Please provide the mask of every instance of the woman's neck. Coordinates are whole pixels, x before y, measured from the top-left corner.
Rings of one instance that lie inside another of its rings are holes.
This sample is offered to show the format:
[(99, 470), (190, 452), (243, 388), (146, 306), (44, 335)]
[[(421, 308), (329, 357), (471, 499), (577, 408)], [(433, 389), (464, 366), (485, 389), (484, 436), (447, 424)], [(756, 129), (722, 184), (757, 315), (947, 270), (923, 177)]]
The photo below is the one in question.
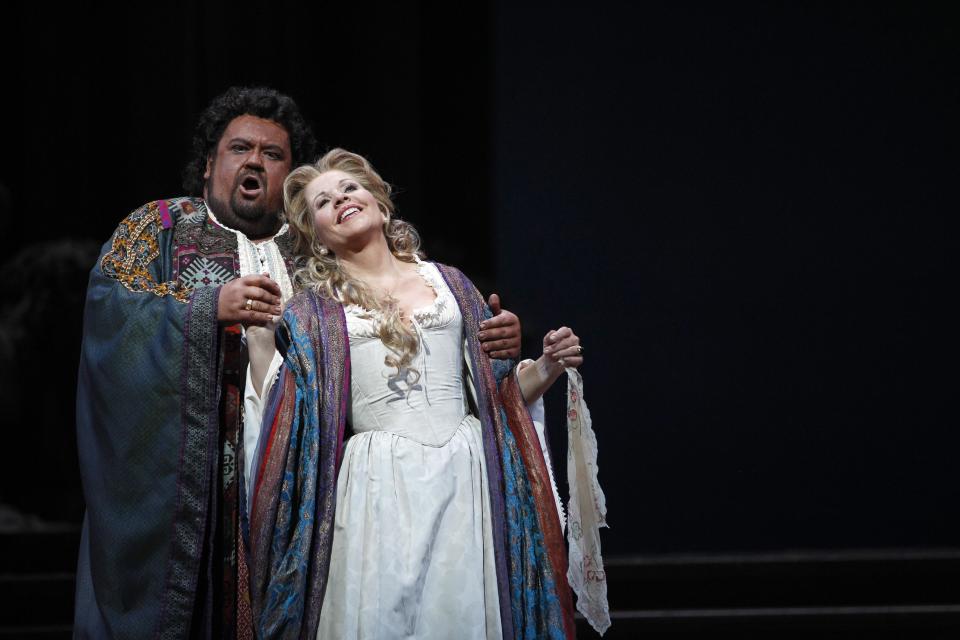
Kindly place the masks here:
[(369, 244), (357, 251), (341, 251), (338, 257), (342, 266), (352, 277), (378, 288), (385, 288), (385, 284), (396, 281), (402, 273), (403, 263), (392, 254), (385, 240)]

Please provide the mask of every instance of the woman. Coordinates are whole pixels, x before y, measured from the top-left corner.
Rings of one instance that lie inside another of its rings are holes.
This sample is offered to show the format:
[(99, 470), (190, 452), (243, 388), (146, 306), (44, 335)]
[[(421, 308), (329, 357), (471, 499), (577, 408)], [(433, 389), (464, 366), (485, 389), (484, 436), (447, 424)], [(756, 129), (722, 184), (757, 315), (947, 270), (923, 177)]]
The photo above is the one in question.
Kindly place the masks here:
[[(418, 236), (410, 225), (394, 218), (389, 187), (363, 157), (335, 148), (313, 165), (294, 170), (284, 183), (285, 209), (304, 263), (295, 277), (301, 292), (289, 303), (277, 334), (285, 362), (265, 410), (259, 454), (252, 465), (255, 488), (250, 517), (252, 598), (255, 625), (263, 637), (378, 638), (406, 637), (429, 638), (573, 637), (573, 618), (560, 525), (546, 465), (524, 402), (536, 399), (568, 367), (580, 366), (582, 353), (577, 336), (565, 328), (547, 334), (543, 356), (517, 373), (496, 365), (480, 350), (475, 328), (488, 311), (475, 287), (456, 269), (420, 261)], [(252, 379), (272, 379), (268, 362), (272, 347), (254, 337), (250, 348)], [(340, 452), (346, 423), (355, 433)]]

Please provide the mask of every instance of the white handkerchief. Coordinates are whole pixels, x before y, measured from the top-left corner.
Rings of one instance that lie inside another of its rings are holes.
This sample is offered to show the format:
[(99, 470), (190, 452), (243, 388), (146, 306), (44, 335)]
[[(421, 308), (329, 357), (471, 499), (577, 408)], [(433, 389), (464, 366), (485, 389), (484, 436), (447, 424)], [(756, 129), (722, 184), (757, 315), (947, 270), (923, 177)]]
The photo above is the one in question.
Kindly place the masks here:
[(599, 528), (607, 526), (605, 498), (597, 478), (597, 443), (589, 412), (584, 400), (582, 378), (576, 369), (568, 368), (568, 398), (567, 415), (568, 437), (568, 479), (570, 495), (567, 514), (569, 553), (568, 581), (577, 597), (577, 608), (597, 632), (602, 635), (611, 625), (607, 595), (607, 583), (602, 561)]

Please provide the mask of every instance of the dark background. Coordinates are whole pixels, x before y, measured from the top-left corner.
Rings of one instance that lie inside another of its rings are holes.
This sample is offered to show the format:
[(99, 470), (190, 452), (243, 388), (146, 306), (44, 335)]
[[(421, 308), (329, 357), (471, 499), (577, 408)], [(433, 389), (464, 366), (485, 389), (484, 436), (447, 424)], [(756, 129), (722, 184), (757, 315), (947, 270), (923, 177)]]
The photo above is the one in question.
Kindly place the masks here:
[[(210, 99), (232, 84), (267, 84), (293, 95), (315, 126), (322, 147), (340, 145), (367, 155), (399, 190), (399, 213), (420, 228), (429, 256), (461, 266), (485, 292), (496, 290), (524, 322), (526, 355), (535, 357), (546, 329), (568, 323), (586, 344), (585, 386), (600, 445), (600, 476), (610, 508), (604, 549), (610, 554), (888, 548), (955, 548), (960, 539), (954, 285), (948, 277), (949, 211), (956, 211), (959, 10), (951, 3), (547, 4), (523, 7), (501, 0), (485, 3), (396, 3), (378, 6), (313, 3), (175, 2), (112, 9), (22, 2), (4, 18), (3, 149), (0, 159), (6, 295), (0, 305), (2, 426), (7, 442), (0, 501), (50, 522), (80, 518), (72, 417), (83, 287), (98, 248), (126, 213), (148, 200), (181, 195), (180, 178), (195, 118)], [(553, 442), (563, 471), (562, 388), (550, 393)]]

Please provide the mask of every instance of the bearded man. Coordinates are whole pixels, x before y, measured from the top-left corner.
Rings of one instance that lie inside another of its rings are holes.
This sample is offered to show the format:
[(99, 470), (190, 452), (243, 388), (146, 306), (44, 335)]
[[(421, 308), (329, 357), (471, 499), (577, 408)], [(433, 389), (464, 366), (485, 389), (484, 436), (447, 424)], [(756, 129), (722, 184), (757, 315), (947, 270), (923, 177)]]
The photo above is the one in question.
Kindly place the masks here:
[[(78, 568), (74, 635), (79, 638), (138, 638), (251, 637), (244, 523), (243, 442), (257, 439), (256, 429), (244, 428), (244, 405), (259, 399), (243, 397), (248, 360), (244, 337), (245, 327), (264, 327), (281, 312), (281, 305), (292, 293), (293, 250), (282, 215), (282, 183), (293, 167), (314, 160), (315, 143), (309, 127), (292, 98), (266, 88), (232, 88), (212, 102), (200, 118), (194, 140), (194, 156), (185, 173), (184, 185), (193, 196), (149, 202), (126, 217), (103, 248), (91, 274), (87, 294), (77, 400), (78, 443), (87, 514), (84, 521)], [(486, 348), (492, 357), (516, 357), (519, 352), (519, 321), (505, 311), (485, 323)]]

